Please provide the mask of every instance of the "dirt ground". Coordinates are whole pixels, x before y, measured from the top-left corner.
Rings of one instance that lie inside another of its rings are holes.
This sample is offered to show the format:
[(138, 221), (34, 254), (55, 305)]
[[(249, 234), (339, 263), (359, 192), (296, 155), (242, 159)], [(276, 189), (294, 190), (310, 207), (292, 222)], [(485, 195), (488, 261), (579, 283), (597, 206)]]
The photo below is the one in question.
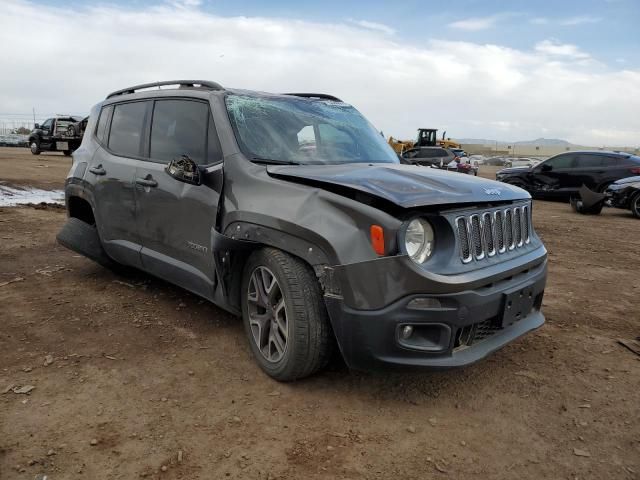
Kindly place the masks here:
[[(66, 218), (61, 208), (13, 207), (0, 210), (0, 480), (31, 479), (45, 473), (48, 479), (297, 479), (318, 478), (372, 479), (481, 478), (504, 479), (640, 479), (640, 357), (615, 342), (640, 336), (640, 223), (626, 212), (610, 210), (597, 217), (573, 215), (567, 204), (535, 201), (534, 222), (550, 253), (549, 279), (544, 303), (547, 325), (470, 368), (438, 373), (370, 374), (351, 372), (339, 364), (309, 379), (286, 385), (268, 379), (253, 362), (240, 321), (179, 288), (141, 273), (117, 275), (57, 245), (54, 236)], [(71, 160), (60, 155), (31, 156), (26, 150), (0, 149), (0, 181), (55, 189), (61, 187)], [(36, 387), (26, 395), (13, 392), (24, 386)]]

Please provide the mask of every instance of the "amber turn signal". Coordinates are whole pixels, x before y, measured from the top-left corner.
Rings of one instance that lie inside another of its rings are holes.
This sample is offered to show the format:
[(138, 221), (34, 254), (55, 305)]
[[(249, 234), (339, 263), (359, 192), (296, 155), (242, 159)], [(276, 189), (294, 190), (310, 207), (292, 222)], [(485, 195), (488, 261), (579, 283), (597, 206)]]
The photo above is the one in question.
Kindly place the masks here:
[(370, 230), (371, 241), (374, 251), (379, 255), (384, 255), (385, 253), (384, 231), (382, 227), (378, 225), (371, 225)]

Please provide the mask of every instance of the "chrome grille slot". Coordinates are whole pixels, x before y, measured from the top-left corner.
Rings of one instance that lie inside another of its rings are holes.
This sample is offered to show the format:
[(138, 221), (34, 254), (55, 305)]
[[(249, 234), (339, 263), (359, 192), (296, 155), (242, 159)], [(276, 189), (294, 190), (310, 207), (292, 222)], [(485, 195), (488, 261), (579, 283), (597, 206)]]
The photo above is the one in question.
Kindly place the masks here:
[(502, 253), (505, 251), (504, 234), (504, 220), (502, 211), (495, 211), (495, 235), (498, 253)]
[(492, 256), (496, 254), (494, 235), (494, 229), (493, 214), (487, 212), (482, 215), (482, 222), (483, 234), (486, 251), (487, 256)]
[(524, 206), (523, 208), (522, 206), (522, 220), (523, 236), (523, 240), (525, 243), (529, 243), (530, 241), (529, 226), (529, 210), (528, 206)]
[(456, 220), (456, 222), (458, 233), (458, 238), (460, 245), (460, 252), (461, 258), (464, 263), (468, 263), (472, 258), (471, 254), (471, 250), (469, 242), (469, 238), (466, 218), (461, 217)]
[(504, 237), (506, 246), (508, 250), (512, 250), (514, 248), (513, 237), (513, 215), (511, 209), (506, 209), (505, 214)]
[(478, 215), (471, 215), (471, 236), (473, 251), (475, 258), (479, 260), (484, 258), (484, 251), (482, 239), (482, 235), (480, 219)]
[(468, 263), (474, 260), (478, 261), (520, 248), (530, 243), (531, 227), (530, 205), (520, 205), (512, 207), (496, 209), (455, 217), (455, 227), (459, 248), (459, 254), (463, 263)]
[(523, 243), (522, 238), (521, 215), (521, 209), (518, 207), (514, 209), (513, 214), (514, 239), (515, 246), (521, 247)]

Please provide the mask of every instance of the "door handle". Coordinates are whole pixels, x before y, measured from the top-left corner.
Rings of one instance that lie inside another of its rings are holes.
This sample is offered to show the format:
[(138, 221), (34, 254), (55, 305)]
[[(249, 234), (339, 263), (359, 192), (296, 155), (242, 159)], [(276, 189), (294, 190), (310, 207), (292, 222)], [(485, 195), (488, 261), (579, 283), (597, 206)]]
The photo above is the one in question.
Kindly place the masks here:
[(106, 170), (103, 168), (101, 164), (95, 167), (90, 167), (89, 170), (92, 173), (96, 175), (104, 175), (106, 174)]
[(158, 183), (151, 175), (149, 175), (145, 178), (139, 178), (141, 177), (136, 178), (135, 183), (139, 185), (141, 185), (145, 187), (157, 187)]

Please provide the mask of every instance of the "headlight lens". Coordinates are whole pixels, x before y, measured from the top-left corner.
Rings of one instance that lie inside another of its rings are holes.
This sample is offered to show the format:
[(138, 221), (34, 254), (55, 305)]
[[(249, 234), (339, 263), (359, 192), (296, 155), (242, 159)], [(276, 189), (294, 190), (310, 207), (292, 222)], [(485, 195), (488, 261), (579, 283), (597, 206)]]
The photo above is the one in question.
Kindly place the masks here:
[(433, 251), (434, 237), (434, 233), (433, 229), (427, 220), (420, 218), (415, 218), (408, 225), (405, 234), (405, 248), (407, 253), (414, 262), (418, 263), (422, 263), (431, 256)]

